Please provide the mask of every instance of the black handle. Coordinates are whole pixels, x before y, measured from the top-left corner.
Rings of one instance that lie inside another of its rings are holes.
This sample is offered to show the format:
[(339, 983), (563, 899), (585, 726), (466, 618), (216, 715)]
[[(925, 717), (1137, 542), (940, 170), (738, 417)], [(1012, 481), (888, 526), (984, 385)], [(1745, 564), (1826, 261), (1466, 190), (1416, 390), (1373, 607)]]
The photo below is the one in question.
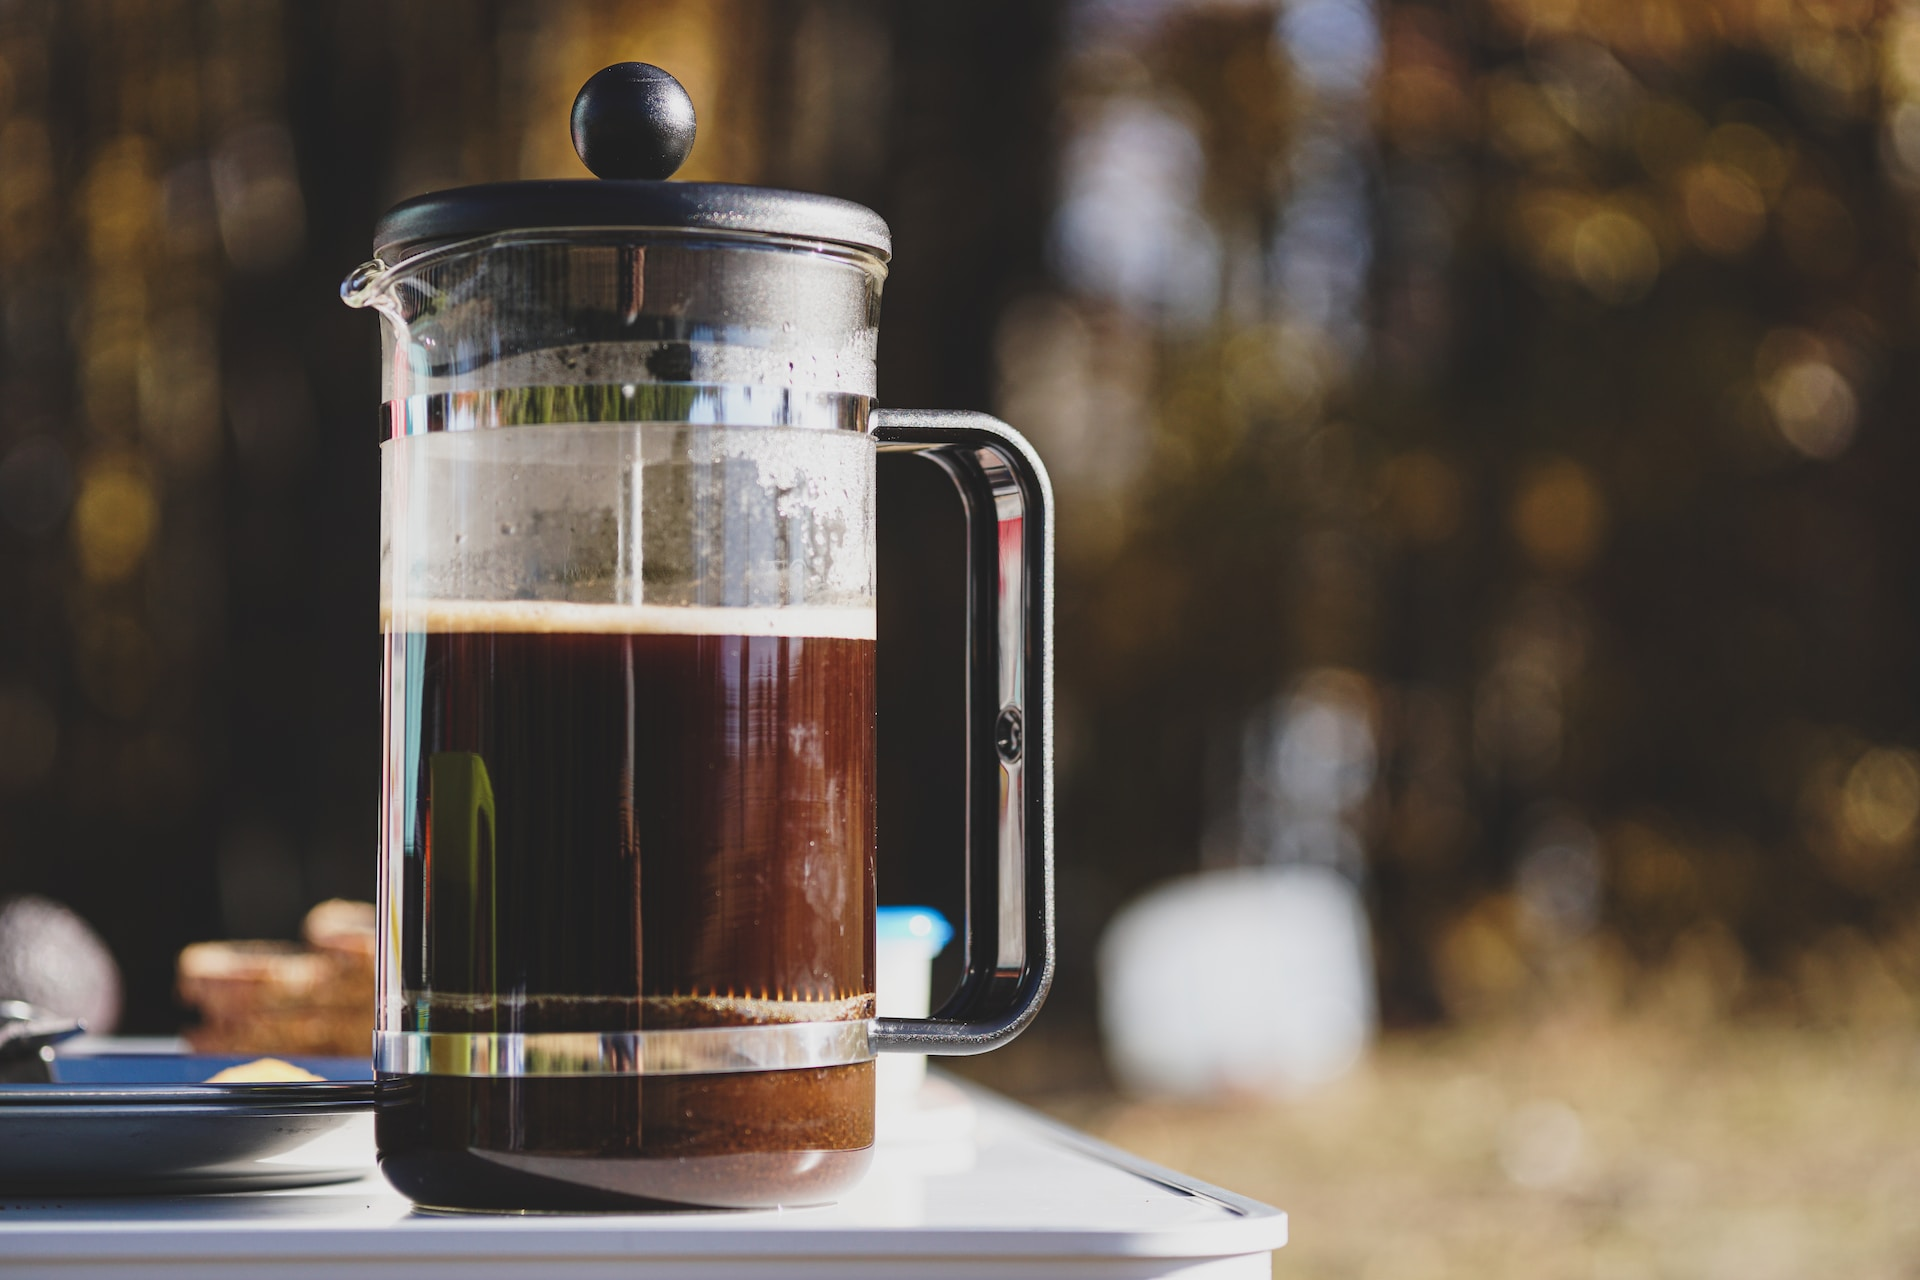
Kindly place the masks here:
[(882, 451), (916, 453), (938, 465), (952, 478), (965, 506), (968, 532), (969, 616), (967, 837), (968, 863), (965, 915), (961, 931), (964, 972), (953, 996), (928, 1019), (878, 1019), (874, 1042), (879, 1050), (966, 1056), (996, 1048), (1013, 1039), (1033, 1019), (1050, 986), (1054, 964), (1052, 746), (1053, 503), (1046, 470), (1028, 443), (1004, 423), (978, 412), (876, 411), (872, 431)]

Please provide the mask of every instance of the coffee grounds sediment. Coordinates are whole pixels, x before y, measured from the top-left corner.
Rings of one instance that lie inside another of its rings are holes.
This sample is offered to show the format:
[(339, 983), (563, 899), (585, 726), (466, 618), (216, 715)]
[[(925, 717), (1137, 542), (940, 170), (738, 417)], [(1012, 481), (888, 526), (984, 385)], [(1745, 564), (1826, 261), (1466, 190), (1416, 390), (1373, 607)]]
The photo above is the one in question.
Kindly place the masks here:
[(875, 996), (870, 993), (834, 999), (775, 999), (727, 995), (593, 996), (480, 994), (437, 991), (430, 994), (407, 992), (407, 1006), (425, 1012), (419, 1030), (454, 1032), (516, 1032), (567, 1033), (736, 1027), (869, 1019), (875, 1016)]

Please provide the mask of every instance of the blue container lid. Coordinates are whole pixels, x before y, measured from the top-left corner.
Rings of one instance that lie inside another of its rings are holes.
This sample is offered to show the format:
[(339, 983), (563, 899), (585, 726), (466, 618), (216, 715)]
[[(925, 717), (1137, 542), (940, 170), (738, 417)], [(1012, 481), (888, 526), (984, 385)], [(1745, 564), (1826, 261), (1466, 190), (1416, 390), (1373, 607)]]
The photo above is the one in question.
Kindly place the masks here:
[(879, 907), (876, 912), (877, 937), (880, 942), (899, 941), (919, 941), (930, 946), (932, 954), (937, 955), (953, 937), (953, 928), (941, 913), (931, 908), (916, 906)]

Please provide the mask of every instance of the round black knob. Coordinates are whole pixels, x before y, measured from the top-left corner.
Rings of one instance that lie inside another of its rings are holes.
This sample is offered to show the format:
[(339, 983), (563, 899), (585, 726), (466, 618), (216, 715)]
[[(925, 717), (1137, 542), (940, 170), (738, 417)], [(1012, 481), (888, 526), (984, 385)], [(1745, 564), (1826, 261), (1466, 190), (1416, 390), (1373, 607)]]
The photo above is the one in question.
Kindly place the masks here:
[(587, 80), (573, 102), (570, 119), (572, 141), (582, 161), (597, 177), (609, 179), (667, 179), (681, 166), (693, 147), (696, 125), (693, 103), (683, 87), (669, 73), (651, 64), (625, 61), (605, 68)]

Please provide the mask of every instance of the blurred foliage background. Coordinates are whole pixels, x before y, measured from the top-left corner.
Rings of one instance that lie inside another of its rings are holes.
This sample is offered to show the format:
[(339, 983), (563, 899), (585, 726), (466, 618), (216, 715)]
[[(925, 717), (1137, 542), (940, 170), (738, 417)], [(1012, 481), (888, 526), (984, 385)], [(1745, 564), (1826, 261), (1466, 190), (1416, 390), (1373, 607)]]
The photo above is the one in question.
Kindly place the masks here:
[[(334, 295), (383, 207), (421, 190), (510, 177), (581, 176), (562, 123), (576, 86), (606, 62), (644, 58), (682, 77), (702, 117), (688, 176), (818, 189), (873, 205), (896, 232), (880, 367), (886, 404), (988, 407), (1032, 435), (1060, 496), (1061, 974), (1052, 1008), (1005, 1078), (1029, 1086), (1093, 1083), (1094, 944), (1115, 909), (1152, 883), (1204, 867), (1319, 863), (1360, 885), (1372, 919), (1382, 1017), (1406, 1034), (1350, 1105), (1372, 1121), (1273, 1120), (1272, 1142), (1335, 1162), (1397, 1097), (1437, 1118), (1379, 1137), (1470, 1131), (1535, 1034), (1575, 1013), (1703, 1028), (1759, 1019), (1816, 1033), (1764, 1061), (1751, 1113), (1848, 1090), (1846, 1071), (1794, 1055), (1912, 1028), (1920, 983), (1920, 535), (1914, 346), (1920, 194), (1920, 5), (1868, 0), (981, 0), (573, 0), (569, 1), (0, 0), (0, 890), (56, 896), (100, 928), (127, 974), (126, 1030), (170, 1031), (172, 956), (194, 937), (287, 935), (316, 898), (370, 895), (376, 783), (374, 336)], [(1071, 1113), (1183, 1162), (1206, 1125), (1081, 1102)], [(1568, 1132), (1552, 1108), (1484, 1125), (1514, 1188), (1544, 1187), (1526, 1134)], [(1611, 1043), (1655, 1099), (1669, 1059), (1635, 1039)], [(1486, 1049), (1405, 1050), (1443, 1026), (1484, 1030)], [(1626, 1245), (1591, 1248), (1596, 1275), (1653, 1274)], [(1614, 1060), (1577, 1037), (1538, 1051), (1568, 1068)], [(1699, 1185), (1691, 1175), (1620, 1165), (1620, 1185)], [(1874, 1079), (1889, 1100), (1910, 1091), (1910, 1050)], [(1393, 1275), (1445, 1270), (1419, 1251), (1389, 1258)], [(1735, 1249), (1728, 1274), (1767, 1269)]]
[(561, 124), (574, 87), (600, 64), (632, 56), (673, 67), (699, 104), (702, 139), (685, 176), (817, 188), (872, 204), (897, 232), (881, 371), (888, 404), (987, 405), (1033, 435), (1061, 493), (1062, 1027), (1087, 1016), (1094, 938), (1115, 907), (1156, 879), (1199, 866), (1317, 860), (1365, 885), (1389, 1024), (1521, 1014), (1573, 994), (1620, 1002), (1677, 965), (1721, 1008), (1906, 1008), (1920, 978), (1915, 563), (1912, 238), (1920, 186), (1920, 9), (1866, 2), (1601, 0), (937, 3), (868, 0), (284, 5), (261, 0), (5, 0), (0, 35), (0, 888), (63, 898), (102, 928), (129, 975), (128, 1028), (168, 1026), (169, 958), (193, 936), (288, 933), (308, 902), (369, 887), (374, 757), (372, 335), (333, 296), (386, 204), (446, 184), (580, 173)]

